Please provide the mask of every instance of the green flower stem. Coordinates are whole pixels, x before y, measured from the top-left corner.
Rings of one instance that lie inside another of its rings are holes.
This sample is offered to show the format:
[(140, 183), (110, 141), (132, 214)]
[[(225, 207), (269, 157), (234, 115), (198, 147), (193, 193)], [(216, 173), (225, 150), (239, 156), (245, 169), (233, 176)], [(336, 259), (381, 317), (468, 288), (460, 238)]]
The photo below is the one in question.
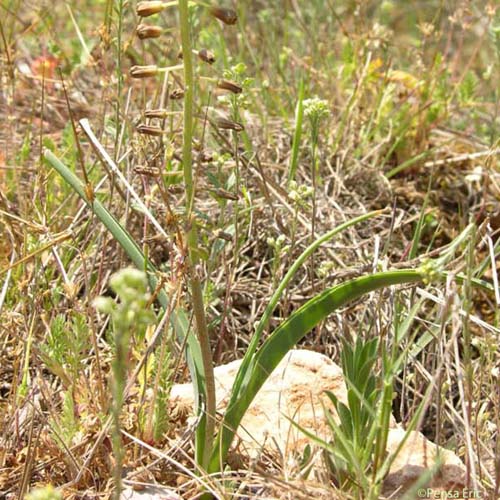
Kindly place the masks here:
[(183, 139), (183, 155), (182, 160), (186, 194), (186, 209), (189, 228), (187, 235), (191, 268), (190, 286), (198, 338), (201, 348), (202, 359), (205, 379), (205, 388), (204, 401), (200, 406), (200, 410), (206, 412), (197, 428), (196, 445), (196, 457), (198, 464), (205, 468), (208, 464), (212, 450), (215, 425), (215, 414), (216, 406), (213, 364), (205, 312), (201, 282), (196, 271), (196, 267), (199, 260), (198, 239), (196, 223), (192, 216), (195, 192), (193, 183), (192, 162), (192, 148), (194, 81), (192, 51), (190, 32), (188, 0), (179, 0), (179, 12), (184, 71), (184, 81), (185, 91), (184, 98)]
[(113, 499), (119, 500), (122, 492), (122, 477), (124, 453), (123, 444), (121, 438), (120, 423), (120, 419), (124, 398), (124, 394), (127, 372), (126, 368), (127, 364), (128, 344), (131, 332), (118, 330), (116, 333), (115, 340), (116, 347), (115, 358), (112, 364), (113, 375), (112, 384), (113, 399), (112, 404), (112, 446), (115, 457)]
[(190, 216), (193, 208), (194, 194), (192, 167), (192, 152), (193, 112), (194, 90), (194, 77), (190, 33), (188, 0), (179, 0), (179, 8), (182, 50), (183, 54), (184, 84), (183, 138), (183, 151), (182, 160), (186, 194), (186, 205), (188, 219)]
[(120, 131), (119, 132), (121, 120), (121, 106), (123, 83), (122, 60), (122, 46), (123, 24), (123, 0), (118, 0), (115, 7), (117, 15), (117, 44), (116, 51), (117, 63), (116, 67), (117, 77), (117, 85), (116, 106), (115, 110), (116, 116), (116, 125), (115, 146), (114, 151), (115, 159), (116, 161), (119, 155)]

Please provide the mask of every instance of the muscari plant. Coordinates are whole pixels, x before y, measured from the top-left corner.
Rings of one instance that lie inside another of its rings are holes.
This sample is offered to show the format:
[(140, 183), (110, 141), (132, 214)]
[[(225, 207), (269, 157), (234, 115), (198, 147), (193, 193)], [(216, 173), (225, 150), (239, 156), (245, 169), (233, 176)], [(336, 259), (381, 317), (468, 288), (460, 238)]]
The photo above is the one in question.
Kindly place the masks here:
[[(168, 8), (178, 8), (183, 63), (164, 68), (153, 66), (132, 67), (131, 77), (144, 78), (171, 71), (183, 70), (183, 87), (178, 96), (183, 98), (183, 128), (181, 160), (185, 192), (184, 230), (188, 248), (188, 277), (192, 310), (188, 312), (179, 306), (174, 307), (171, 316), (171, 326), (183, 345), (195, 392), (195, 410), (198, 417), (195, 438), (195, 458), (200, 472), (219, 473), (224, 469), (228, 452), (244, 415), (258, 392), (272, 372), (289, 351), (309, 332), (335, 310), (367, 293), (393, 285), (415, 283), (441, 276), (444, 260), (434, 265), (431, 261), (421, 268), (380, 272), (349, 280), (327, 289), (312, 298), (280, 324), (261, 344), (261, 340), (272, 314), (297, 271), (320, 246), (348, 228), (381, 214), (382, 211), (371, 212), (343, 223), (322, 236), (316, 238), (291, 265), (284, 277), (278, 285), (257, 325), (232, 387), (227, 408), (221, 420), (216, 419), (213, 368), (203, 295), (198, 222), (195, 216), (195, 179), (193, 169), (193, 140), (197, 125), (194, 112), (198, 81), (195, 77), (193, 55), (203, 62), (210, 62), (211, 58), (207, 51), (193, 50), (189, 2), (184, 0), (170, 2), (146, 1), (137, 3), (137, 15), (142, 18), (157, 14)], [(144, 270), (150, 287), (157, 292), (156, 298), (165, 311), (169, 305), (167, 293), (160, 287), (157, 270), (132, 237), (95, 196), (89, 196), (89, 188), (50, 151), (46, 150), (44, 154), (46, 160), (78, 194), (119, 243), (137, 268)], [(236, 11), (221, 7), (208, 7), (211, 14), (225, 24), (232, 25), (237, 22)], [(219, 118), (215, 124), (221, 129), (243, 131), (242, 125), (228, 118)], [(160, 29), (140, 24), (140, 38), (145, 39), (162, 35)], [(216, 85), (231, 92), (240, 93), (242, 88), (233, 82), (214, 79)], [(152, 135), (163, 135), (162, 130), (151, 126)], [(191, 313), (194, 317), (194, 329), (188, 319)]]

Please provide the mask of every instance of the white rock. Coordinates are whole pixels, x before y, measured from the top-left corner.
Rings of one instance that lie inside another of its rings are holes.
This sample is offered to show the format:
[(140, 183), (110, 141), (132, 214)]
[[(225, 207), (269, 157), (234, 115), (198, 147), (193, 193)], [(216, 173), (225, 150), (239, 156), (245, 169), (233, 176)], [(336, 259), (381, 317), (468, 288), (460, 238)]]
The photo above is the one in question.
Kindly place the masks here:
[(166, 488), (158, 486), (148, 486), (141, 490), (135, 490), (128, 487), (124, 488), (120, 496), (120, 500), (184, 500), (179, 495)]
[[(325, 421), (322, 401), (326, 403), (325, 390), (332, 391), (340, 401), (346, 402), (346, 390), (341, 368), (324, 355), (306, 350), (293, 350), (283, 360), (264, 384), (246, 414), (238, 431), (238, 453), (244, 452), (252, 458), (264, 449), (272, 453), (278, 451), (281, 456), (289, 458), (302, 452), (309, 439), (291, 424), (287, 418), (292, 419), (302, 427), (313, 432), (321, 438), (331, 438), (331, 432)], [(442, 466), (429, 485), (435, 491), (465, 488), (466, 469), (460, 459), (452, 452), (435, 445), (418, 432), (412, 432), (395, 459), (384, 483), (384, 494), (406, 490), (425, 472), (433, 468), (438, 452)], [(215, 368), (218, 411), (223, 411), (228, 402), (228, 395), (241, 362), (237, 361)], [(171, 395), (171, 404), (192, 407), (193, 395), (191, 384), (174, 385)], [(388, 454), (396, 451), (406, 432), (392, 419), (388, 439)]]

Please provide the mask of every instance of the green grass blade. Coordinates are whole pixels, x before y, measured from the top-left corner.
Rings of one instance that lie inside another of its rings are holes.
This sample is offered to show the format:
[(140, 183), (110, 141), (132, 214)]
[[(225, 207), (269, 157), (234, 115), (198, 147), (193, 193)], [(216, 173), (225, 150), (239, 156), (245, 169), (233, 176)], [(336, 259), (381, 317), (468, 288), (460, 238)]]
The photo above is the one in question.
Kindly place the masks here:
[(305, 92), (304, 80), (302, 78), (299, 85), (299, 90), (295, 113), (295, 126), (293, 138), (288, 177), (288, 183), (296, 179), (295, 178), (298, 165), (298, 160), (302, 133), (303, 113), (304, 115), (303, 107), (303, 103)]
[(432, 174), (431, 172), (428, 184), (427, 190), (420, 213), (420, 215), (414, 233), (411, 246), (409, 257), (411, 260), (417, 257), (419, 247), (425, 224), (425, 219), (427, 207), (431, 190)]
[(247, 367), (249, 371), (248, 382), (231, 399), (232, 403), (228, 406), (210, 463), (209, 472), (220, 470), (221, 464), (225, 458), (237, 429), (244, 415), (257, 393), (284, 356), (313, 328), (339, 307), (368, 293), (388, 286), (421, 281), (422, 277), (418, 271), (410, 270), (400, 270), (379, 273), (354, 279), (329, 289), (310, 300), (295, 312), (277, 328), (256, 353)]

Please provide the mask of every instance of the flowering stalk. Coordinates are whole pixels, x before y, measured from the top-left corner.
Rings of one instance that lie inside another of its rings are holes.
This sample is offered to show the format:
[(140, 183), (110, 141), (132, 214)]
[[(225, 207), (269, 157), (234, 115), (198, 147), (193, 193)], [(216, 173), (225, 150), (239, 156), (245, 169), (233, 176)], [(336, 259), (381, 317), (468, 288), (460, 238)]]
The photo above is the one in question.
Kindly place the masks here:
[(194, 189), (192, 167), (192, 150), (194, 79), (193, 64), (189, 17), (188, 0), (179, 0), (180, 28), (184, 70), (184, 104), (182, 161), (186, 194), (186, 209), (188, 229), (187, 235), (191, 268), (190, 285), (197, 333), (201, 349), (205, 380), (205, 391), (201, 409), (205, 411), (197, 430), (196, 455), (197, 463), (206, 469), (208, 464), (213, 445), (213, 438), (215, 426), (215, 411), (216, 407), (214, 374), (212, 356), (205, 313), (202, 288), (200, 278), (196, 268), (199, 260), (198, 241), (196, 222), (192, 216), (194, 205)]
[[(311, 133), (311, 150), (313, 197), (312, 198), (312, 208), (311, 241), (315, 241), (316, 211), (317, 172), (318, 168), (317, 161), (317, 149), (319, 141), (320, 125), (321, 120), (329, 114), (327, 102), (316, 97), (315, 98), (307, 99), (303, 101), (304, 112), (305, 116), (309, 118)], [(311, 257), (311, 281), (314, 292), (315, 283), (314, 274), (315, 272), (314, 257)]]
[(155, 320), (154, 314), (148, 306), (150, 297), (147, 291), (147, 278), (145, 273), (136, 269), (131, 268), (122, 270), (112, 276), (110, 280), (110, 286), (120, 300), (117, 305), (110, 297), (99, 296), (94, 300), (94, 307), (101, 312), (111, 316), (114, 336), (114, 348), (115, 354), (112, 364), (112, 420), (113, 424), (112, 437), (112, 445), (115, 459), (113, 499), (117, 500), (121, 499), (123, 462), (125, 453), (121, 438), (120, 419), (123, 404), (130, 357), (130, 340), (134, 334), (139, 338), (144, 338), (145, 328)]
[(114, 154), (115, 156), (115, 162), (119, 154), (119, 149), (120, 133), (118, 133), (120, 121), (121, 121), (121, 107), (123, 83), (122, 60), (122, 46), (123, 16), (124, 0), (118, 0), (116, 5), (117, 23), (117, 50), (116, 54), (117, 62), (116, 68), (117, 76), (117, 90), (116, 107), (115, 111), (116, 115), (116, 129)]

